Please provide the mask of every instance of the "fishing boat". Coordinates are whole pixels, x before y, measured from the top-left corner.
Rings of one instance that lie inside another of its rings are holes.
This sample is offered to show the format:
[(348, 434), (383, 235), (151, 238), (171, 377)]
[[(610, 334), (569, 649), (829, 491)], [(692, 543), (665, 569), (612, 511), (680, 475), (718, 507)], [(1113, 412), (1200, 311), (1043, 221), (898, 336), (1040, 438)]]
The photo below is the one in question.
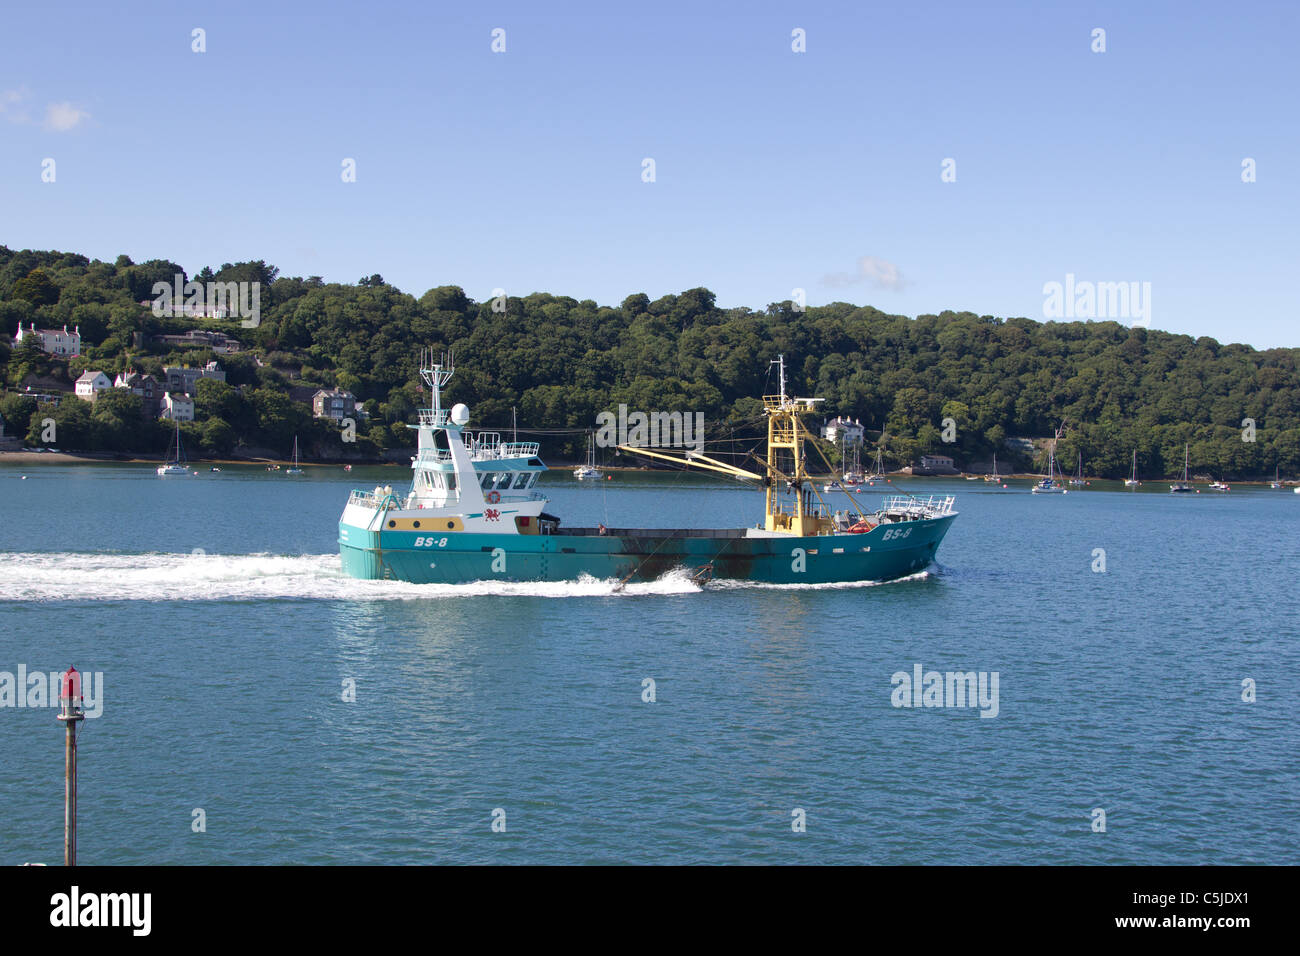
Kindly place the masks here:
[(163, 477), (184, 476), (190, 476), (190, 471), (186, 463), (183, 453), (179, 425), (179, 419), (175, 423), (175, 431), (173, 444), (169, 446), (169, 458), (165, 463), (157, 467), (156, 474)]
[(1055, 447), (1064, 430), (1064, 422), (1057, 431), (1049, 447), (1048, 467), (1048, 474), (1030, 489), (1033, 494), (1065, 494), (1068, 490), (1056, 479)]
[(1138, 480), (1137, 473), (1136, 450), (1132, 452), (1132, 468), (1130, 478), (1124, 480), (1125, 487), (1138, 487), (1142, 483)]
[(1219, 481), (1213, 481), (1207, 486), (1210, 490), (1222, 492), (1226, 492), (1230, 491), (1230, 486), (1223, 482)]
[(1283, 486), (1280, 480), (1280, 466), (1275, 466), (1275, 478), (1270, 483), (1269, 487), (1272, 489), (1281, 489)]
[(595, 445), (593, 433), (589, 431), (587, 449), (588, 457), (586, 465), (579, 465), (574, 471), (574, 477), (581, 480), (599, 479), (602, 474), (595, 464)]
[(1185, 462), (1183, 475), (1181, 481), (1170, 484), (1170, 494), (1178, 494), (1192, 493), (1196, 491), (1188, 479), (1188, 444), (1185, 442)]
[(293, 465), (285, 470), (285, 474), (290, 475), (302, 475), (303, 471), (299, 465), (299, 446), (297, 437), (295, 434), (293, 454)]
[(1078, 454), (1076, 475), (1068, 480), (1071, 486), (1081, 487), (1086, 485), (1086, 481), (1083, 475), (1081, 452)]
[[(481, 580), (562, 581), (585, 575), (619, 582), (654, 580), (680, 568), (698, 583), (722, 578), (767, 583), (840, 583), (894, 579), (928, 568), (957, 513), (953, 496), (890, 495), (873, 510), (853, 502), (853, 509), (832, 511), (820, 497), (805, 468), (805, 440), (812, 437), (803, 421), (821, 400), (788, 396), (783, 357), (779, 359), (779, 393), (763, 397), (768, 449), (755, 470), (747, 470), (694, 450), (680, 454), (624, 443), (619, 450), (753, 482), (765, 500), (763, 518), (754, 527), (710, 529), (667, 526), (654, 528), (567, 527), (547, 509), (549, 499), (535, 488), (545, 469), (537, 443), (502, 443), (497, 432), (467, 430), (471, 412), (463, 403), (444, 409), (440, 393), (454, 374), (454, 358), (424, 351), (420, 359), (420, 374), (431, 396), (431, 407), (419, 410), (417, 450), (410, 489), (404, 493), (387, 486), (352, 491), (337, 525), (342, 568), (355, 578), (450, 583)], [(701, 506), (684, 499), (682, 511)]]

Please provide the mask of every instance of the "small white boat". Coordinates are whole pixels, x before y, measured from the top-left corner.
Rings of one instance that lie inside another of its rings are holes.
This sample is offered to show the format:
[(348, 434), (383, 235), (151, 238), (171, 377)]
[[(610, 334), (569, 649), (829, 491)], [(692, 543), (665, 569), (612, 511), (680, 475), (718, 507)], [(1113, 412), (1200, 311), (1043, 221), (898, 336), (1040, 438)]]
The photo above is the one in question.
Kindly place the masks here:
[(1196, 492), (1194, 488), (1188, 480), (1188, 446), (1185, 442), (1185, 458), (1184, 473), (1181, 481), (1171, 484), (1170, 489), (1170, 494), (1183, 494)]
[(823, 491), (828, 493), (835, 492), (840, 492), (845, 490), (839, 481), (831, 481), (823, 484)]
[(1138, 487), (1142, 483), (1138, 480), (1137, 475), (1136, 450), (1134, 450), (1133, 453), (1132, 470), (1130, 478), (1124, 480), (1124, 485), (1127, 487)]
[(1063, 432), (1064, 424), (1058, 429), (1049, 449), (1049, 463), (1048, 475), (1031, 488), (1031, 493), (1038, 494), (1065, 494), (1068, 490), (1056, 479), (1055, 464), (1055, 444)]
[(1225, 492), (1230, 491), (1230, 487), (1225, 483), (1218, 481), (1214, 481), (1209, 484), (1209, 489), (1214, 491)]
[(581, 480), (587, 480), (598, 479), (602, 477), (602, 473), (595, 465), (595, 445), (592, 433), (589, 430), (588, 447), (588, 460), (586, 464), (576, 467), (573, 474), (576, 479)]
[(1081, 487), (1086, 485), (1086, 481), (1083, 475), (1081, 452), (1078, 455), (1076, 476), (1073, 477), (1068, 481), (1071, 486)]
[(883, 470), (883, 444), (877, 450), (872, 472), (868, 475), (861, 479), (872, 485), (875, 481), (883, 481), (887, 480), (886, 476)]
[(1275, 478), (1270, 483), (1269, 487), (1272, 489), (1281, 489), (1283, 486), (1280, 480), (1280, 466), (1275, 468)]
[(842, 458), (846, 465), (842, 477), (843, 485), (848, 486), (858, 486), (862, 481), (864, 477), (860, 464), (860, 446), (857, 442), (852, 445), (852, 456), (848, 455), (849, 447), (846, 438)]
[(299, 448), (297, 435), (295, 437), (294, 442), (293, 463), (291, 467), (285, 470), (285, 474), (292, 475), (302, 475), (303, 471), (299, 466)]
[(1002, 480), (998, 473), (996, 457), (996, 453), (993, 454), (993, 470), (991, 474), (984, 476), (983, 480), (986, 482), (998, 483)]
[[(184, 476), (190, 476), (190, 471), (185, 463), (182, 447), (179, 426), (179, 420), (175, 424), (174, 447), (174, 454), (170, 454), (167, 462), (157, 467), (156, 474), (161, 477)], [(173, 452), (173, 448), (169, 447), (169, 453)]]

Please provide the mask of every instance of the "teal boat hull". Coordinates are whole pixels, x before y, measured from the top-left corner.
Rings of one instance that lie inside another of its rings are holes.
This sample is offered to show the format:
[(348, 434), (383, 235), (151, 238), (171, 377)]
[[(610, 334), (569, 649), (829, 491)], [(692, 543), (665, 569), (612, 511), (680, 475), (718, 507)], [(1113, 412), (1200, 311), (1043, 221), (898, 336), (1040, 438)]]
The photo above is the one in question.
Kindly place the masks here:
[(796, 538), (785, 536), (746, 536), (745, 531), (680, 529), (577, 529), (542, 535), (455, 533), (428, 535), (416, 531), (369, 530), (340, 522), (339, 542), (343, 571), (354, 578), (429, 583), (465, 583), (475, 581), (547, 582), (575, 580), (585, 574), (598, 579), (649, 581), (680, 568), (693, 574), (705, 567), (709, 578), (779, 584), (815, 584), (889, 580), (921, 571), (933, 562), (939, 545), (956, 515), (950, 514), (921, 520), (884, 524), (867, 533)]

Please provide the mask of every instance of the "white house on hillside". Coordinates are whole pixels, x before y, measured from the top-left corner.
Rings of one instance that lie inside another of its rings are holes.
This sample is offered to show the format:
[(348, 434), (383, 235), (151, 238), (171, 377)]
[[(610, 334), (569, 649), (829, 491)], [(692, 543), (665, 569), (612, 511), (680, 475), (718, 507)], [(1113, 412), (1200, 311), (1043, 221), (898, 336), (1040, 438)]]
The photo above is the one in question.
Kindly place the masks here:
[(93, 402), (100, 391), (112, 387), (112, 382), (103, 372), (88, 370), (77, 379), (75, 386), (75, 394), (81, 399)]
[(36, 329), (34, 322), (25, 331), (20, 322), (14, 340), (15, 349), (30, 338), (36, 340), (44, 352), (65, 357), (76, 357), (80, 355), (81, 339), (78, 326), (71, 332), (64, 326), (62, 330)]
[(193, 399), (181, 393), (175, 392), (169, 392), (164, 395), (161, 402), (159, 418), (177, 421), (194, 421), (194, 404)]
[(864, 439), (864, 428), (859, 421), (854, 421), (848, 418), (838, 417), (825, 422), (822, 431), (822, 437), (828, 441), (836, 443), (843, 441), (849, 444), (862, 444)]

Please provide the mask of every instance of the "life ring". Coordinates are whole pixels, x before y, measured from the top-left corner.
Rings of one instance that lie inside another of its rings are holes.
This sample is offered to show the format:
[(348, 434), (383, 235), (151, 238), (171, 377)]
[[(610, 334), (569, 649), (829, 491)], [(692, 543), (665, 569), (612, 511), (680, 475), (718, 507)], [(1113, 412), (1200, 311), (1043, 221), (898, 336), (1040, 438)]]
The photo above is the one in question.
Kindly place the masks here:
[(497, 490), (493, 490), (488, 493), (486, 501), (490, 504), (495, 504), (499, 502), (501, 498), (500, 494)]

